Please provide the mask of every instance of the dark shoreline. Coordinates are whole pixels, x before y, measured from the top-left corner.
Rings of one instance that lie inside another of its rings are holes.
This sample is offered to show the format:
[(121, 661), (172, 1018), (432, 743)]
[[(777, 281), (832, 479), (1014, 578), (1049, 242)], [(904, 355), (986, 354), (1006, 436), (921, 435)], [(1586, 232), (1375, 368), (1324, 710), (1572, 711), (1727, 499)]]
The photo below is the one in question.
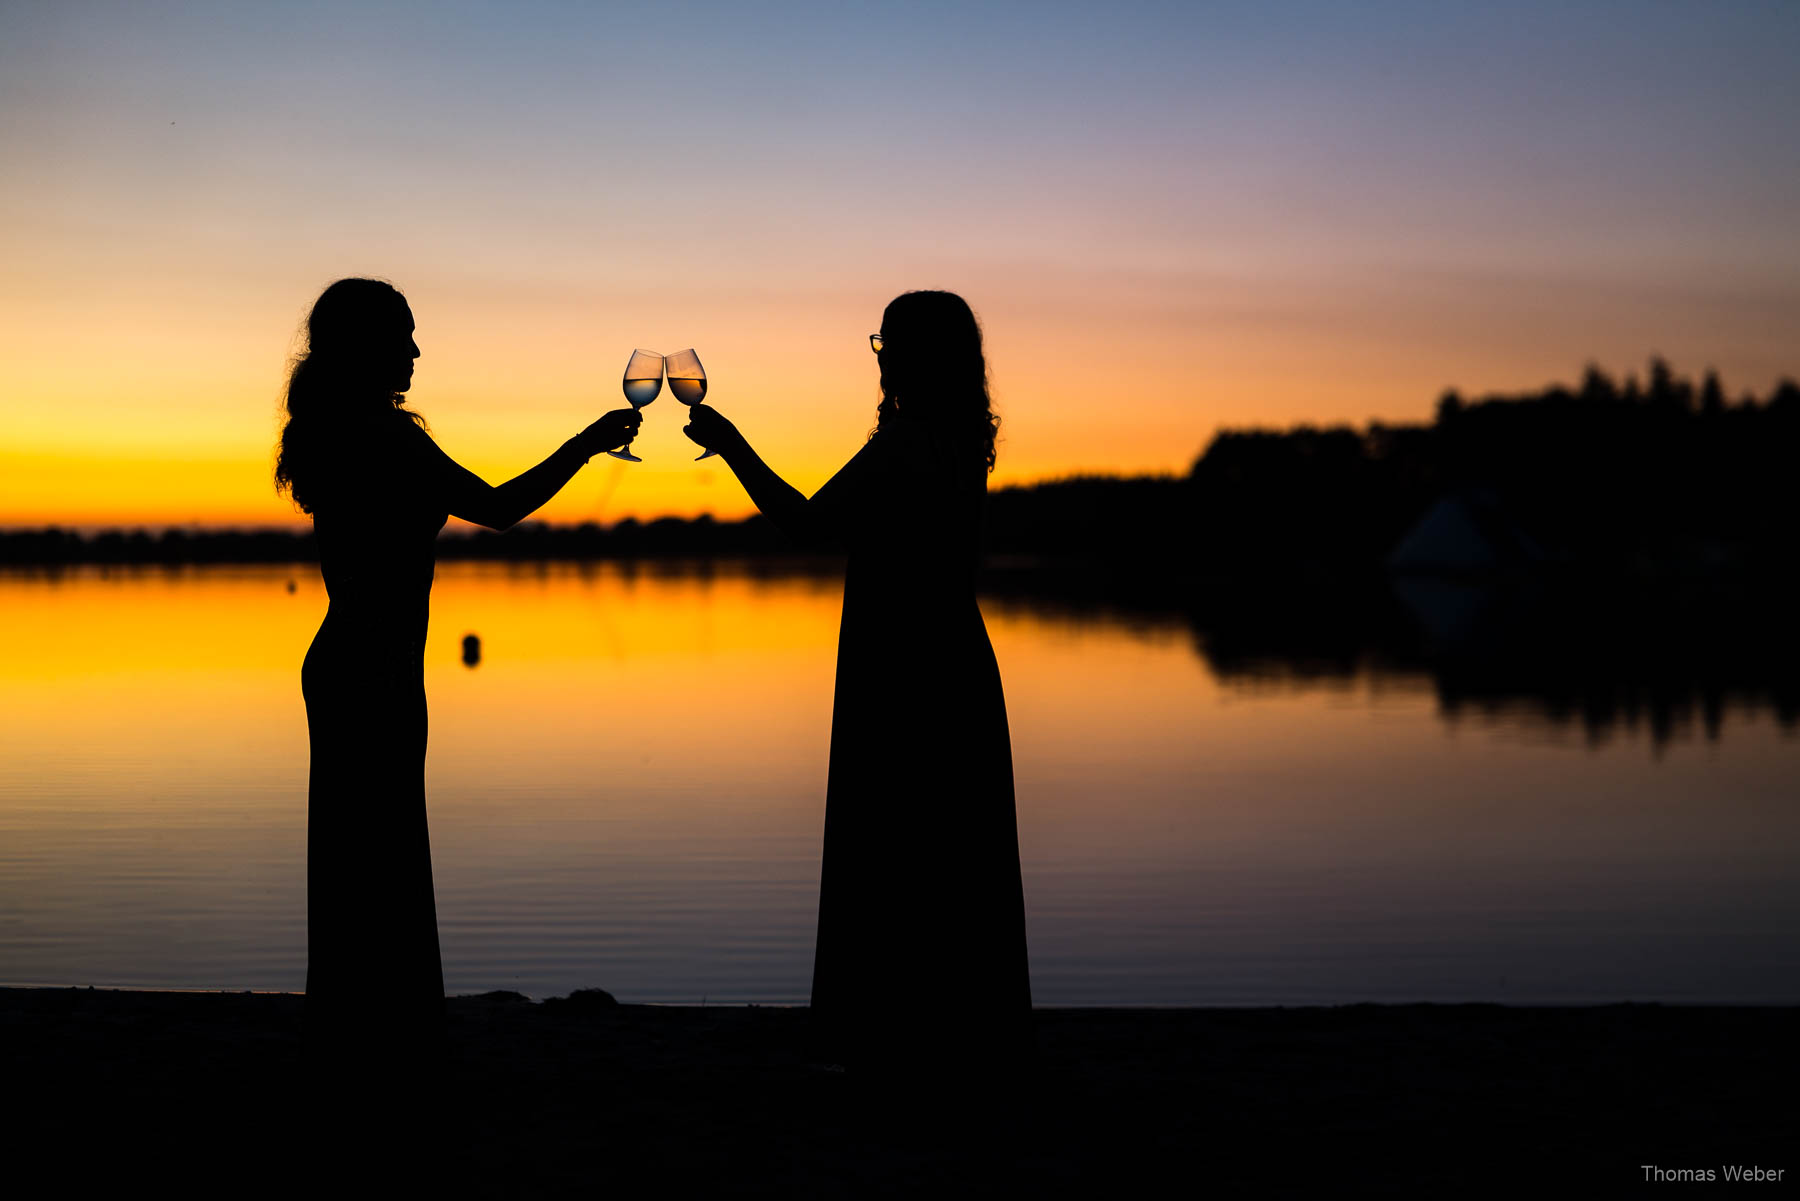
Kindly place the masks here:
[[(430, 1116), (435, 1162), (455, 1188), (624, 1190), (623, 1196), (924, 1196), (996, 1189), (1051, 1195), (1342, 1195), (1369, 1190), (1405, 1195), (1491, 1194), (1556, 1181), (1586, 1196), (1646, 1188), (1641, 1165), (1686, 1168), (1741, 1163), (1782, 1170), (1791, 1185), (1799, 1008), (1617, 1006), (1528, 1009), (1483, 1004), (1184, 1010), (1039, 1009), (1034, 1077), (1003, 1100), (986, 1095), (982, 1065), (948, 1065), (915, 1092), (806, 1065), (804, 1008), (615, 1006), (598, 993), (534, 1003), (512, 993), (450, 999), (448, 1076)], [(299, 1104), (301, 997), (289, 994), (131, 992), (87, 989), (0, 989), (0, 1015), (14, 1097), (26, 1103), (10, 1130), (20, 1148), (105, 1149), (85, 1170), (199, 1183), (212, 1175), (244, 1188), (291, 1174), (333, 1138), (333, 1114)]]

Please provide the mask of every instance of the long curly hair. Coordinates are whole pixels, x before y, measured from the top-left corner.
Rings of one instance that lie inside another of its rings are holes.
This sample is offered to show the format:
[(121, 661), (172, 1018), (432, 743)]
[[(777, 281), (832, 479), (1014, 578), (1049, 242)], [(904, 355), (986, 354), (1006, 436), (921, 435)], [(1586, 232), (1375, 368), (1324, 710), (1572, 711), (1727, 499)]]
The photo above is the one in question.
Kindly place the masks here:
[(999, 418), (992, 409), (981, 329), (974, 313), (961, 297), (948, 291), (921, 290), (903, 293), (885, 308), (881, 325), (883, 347), (879, 355), (881, 396), (874, 433), (901, 411), (948, 435), (952, 445), (980, 456), (988, 472), (994, 469)]
[(286, 492), (303, 512), (313, 513), (332, 471), (333, 453), (348, 441), (360, 441), (370, 430), (399, 418), (425, 426), (423, 416), (404, 407), (404, 395), (395, 388), (397, 363), (411, 360), (410, 309), (403, 294), (389, 282), (368, 278), (343, 278), (329, 285), (313, 304), (306, 322), (306, 344), (292, 362), (284, 398), (285, 417), (273, 475), (277, 492)]

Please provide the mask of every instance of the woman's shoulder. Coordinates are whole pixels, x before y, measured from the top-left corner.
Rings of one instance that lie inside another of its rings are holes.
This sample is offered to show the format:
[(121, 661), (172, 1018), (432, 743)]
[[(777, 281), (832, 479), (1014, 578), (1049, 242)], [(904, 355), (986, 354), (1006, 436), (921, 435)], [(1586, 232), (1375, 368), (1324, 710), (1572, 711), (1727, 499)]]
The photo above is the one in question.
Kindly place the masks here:
[(396, 410), (346, 421), (320, 440), (318, 455), (320, 465), (340, 483), (355, 489), (380, 489), (409, 480), (441, 452), (427, 432), (407, 412)]
[(424, 462), (442, 453), (420, 418), (409, 410), (396, 408), (378, 419), (371, 430), (371, 448), (385, 456), (407, 462)]
[(927, 421), (895, 413), (883, 421), (872, 441), (884, 444), (885, 458), (910, 474), (951, 481), (966, 473), (958, 470), (959, 465), (966, 467), (970, 459), (966, 447), (959, 447), (948, 432)]
[(397, 446), (415, 446), (432, 442), (421, 417), (411, 410), (395, 407), (383, 407), (375, 410), (339, 416), (320, 432), (321, 437), (344, 451), (358, 448), (391, 449)]
[(882, 442), (888, 453), (920, 459), (934, 455), (938, 450), (939, 438), (937, 432), (925, 421), (899, 413), (892, 413), (883, 418), (875, 434), (875, 441)]
[(412, 410), (396, 406), (391, 412), (384, 415), (396, 437), (404, 440), (411, 444), (432, 443), (423, 417)]

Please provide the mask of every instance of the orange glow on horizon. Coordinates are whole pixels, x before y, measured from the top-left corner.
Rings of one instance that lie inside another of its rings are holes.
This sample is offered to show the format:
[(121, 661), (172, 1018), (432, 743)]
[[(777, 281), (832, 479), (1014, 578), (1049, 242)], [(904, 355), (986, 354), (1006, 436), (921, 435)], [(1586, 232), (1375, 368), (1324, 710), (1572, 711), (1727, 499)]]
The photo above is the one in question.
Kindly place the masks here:
[[(1083, 473), (1184, 473), (1218, 428), (1316, 423), (1427, 420), (1444, 386), (1474, 394), (1574, 380), (1589, 358), (1620, 374), (1641, 369), (1645, 330), (1669, 324), (1669, 315), (1626, 300), (1574, 331), (1552, 313), (1514, 314), (1514, 328), (1490, 329), (1490, 298), (1451, 301), (1431, 290), (1343, 277), (1317, 296), (1295, 277), (1240, 281), (1230, 298), (1203, 289), (1184, 295), (1126, 280), (1097, 289), (1078, 275), (982, 271), (965, 283), (921, 273), (902, 282), (949, 285), (971, 299), (984, 322), (995, 401), (1003, 421), (994, 487)], [(205, 318), (110, 304), (80, 315), (0, 291), (0, 413), (0, 525), (303, 525), (307, 519), (274, 492), (270, 478), (286, 361), (315, 282), (257, 287), (250, 309), (213, 321), (235, 298), (223, 293), (205, 297)], [(761, 308), (753, 296), (647, 299), (634, 313), (594, 295), (491, 298), (429, 279), (408, 288), (423, 352), (410, 398), (448, 454), (495, 484), (527, 469), (601, 413), (624, 404), (618, 380), (631, 348), (698, 348), (713, 384), (708, 400), (738, 423), (766, 460), (802, 491), (813, 491), (858, 449), (874, 419), (878, 374), (865, 337), (901, 284), (836, 290), (826, 298)], [(719, 460), (695, 464), (697, 449), (679, 432), (686, 413), (666, 391), (646, 410), (637, 466), (597, 457), (537, 517), (559, 523), (678, 516), (744, 517), (752, 506)], [(1760, 374), (1727, 378), (1727, 387), (1765, 389), (1781, 373), (1778, 356), (1741, 328), (1697, 320), (1662, 345), (1679, 370), (1698, 369), (1710, 344), (1734, 347)]]

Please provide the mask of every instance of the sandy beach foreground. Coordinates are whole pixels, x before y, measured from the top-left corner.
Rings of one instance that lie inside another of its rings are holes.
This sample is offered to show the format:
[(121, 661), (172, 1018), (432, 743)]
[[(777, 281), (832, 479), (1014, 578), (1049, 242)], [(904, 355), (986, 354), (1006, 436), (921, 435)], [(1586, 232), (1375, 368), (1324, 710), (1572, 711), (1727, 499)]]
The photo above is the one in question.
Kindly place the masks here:
[[(408, 1113), (390, 1112), (370, 1146), (397, 1151), (401, 1182), (522, 1195), (573, 1190), (628, 1196), (930, 1196), (1009, 1190), (1035, 1194), (1281, 1196), (1364, 1191), (1453, 1196), (1559, 1183), (1591, 1196), (1655, 1189), (1645, 1171), (1753, 1166), (1796, 1180), (1795, 1008), (1400, 1006), (1283, 1009), (1038, 1010), (1036, 1075), (1020, 1087), (997, 1090), (977, 1063), (943, 1069), (921, 1093), (806, 1064), (804, 1009), (618, 1006), (597, 992), (537, 1004), (511, 993), (451, 1000), (447, 1077)], [(302, 1086), (299, 996), (0, 988), (14, 1163), (39, 1157), (71, 1186), (103, 1180), (277, 1190), (332, 1162), (334, 1143), (354, 1138), (335, 1100), (313, 1101)], [(364, 1163), (362, 1182), (379, 1186), (383, 1164)]]

